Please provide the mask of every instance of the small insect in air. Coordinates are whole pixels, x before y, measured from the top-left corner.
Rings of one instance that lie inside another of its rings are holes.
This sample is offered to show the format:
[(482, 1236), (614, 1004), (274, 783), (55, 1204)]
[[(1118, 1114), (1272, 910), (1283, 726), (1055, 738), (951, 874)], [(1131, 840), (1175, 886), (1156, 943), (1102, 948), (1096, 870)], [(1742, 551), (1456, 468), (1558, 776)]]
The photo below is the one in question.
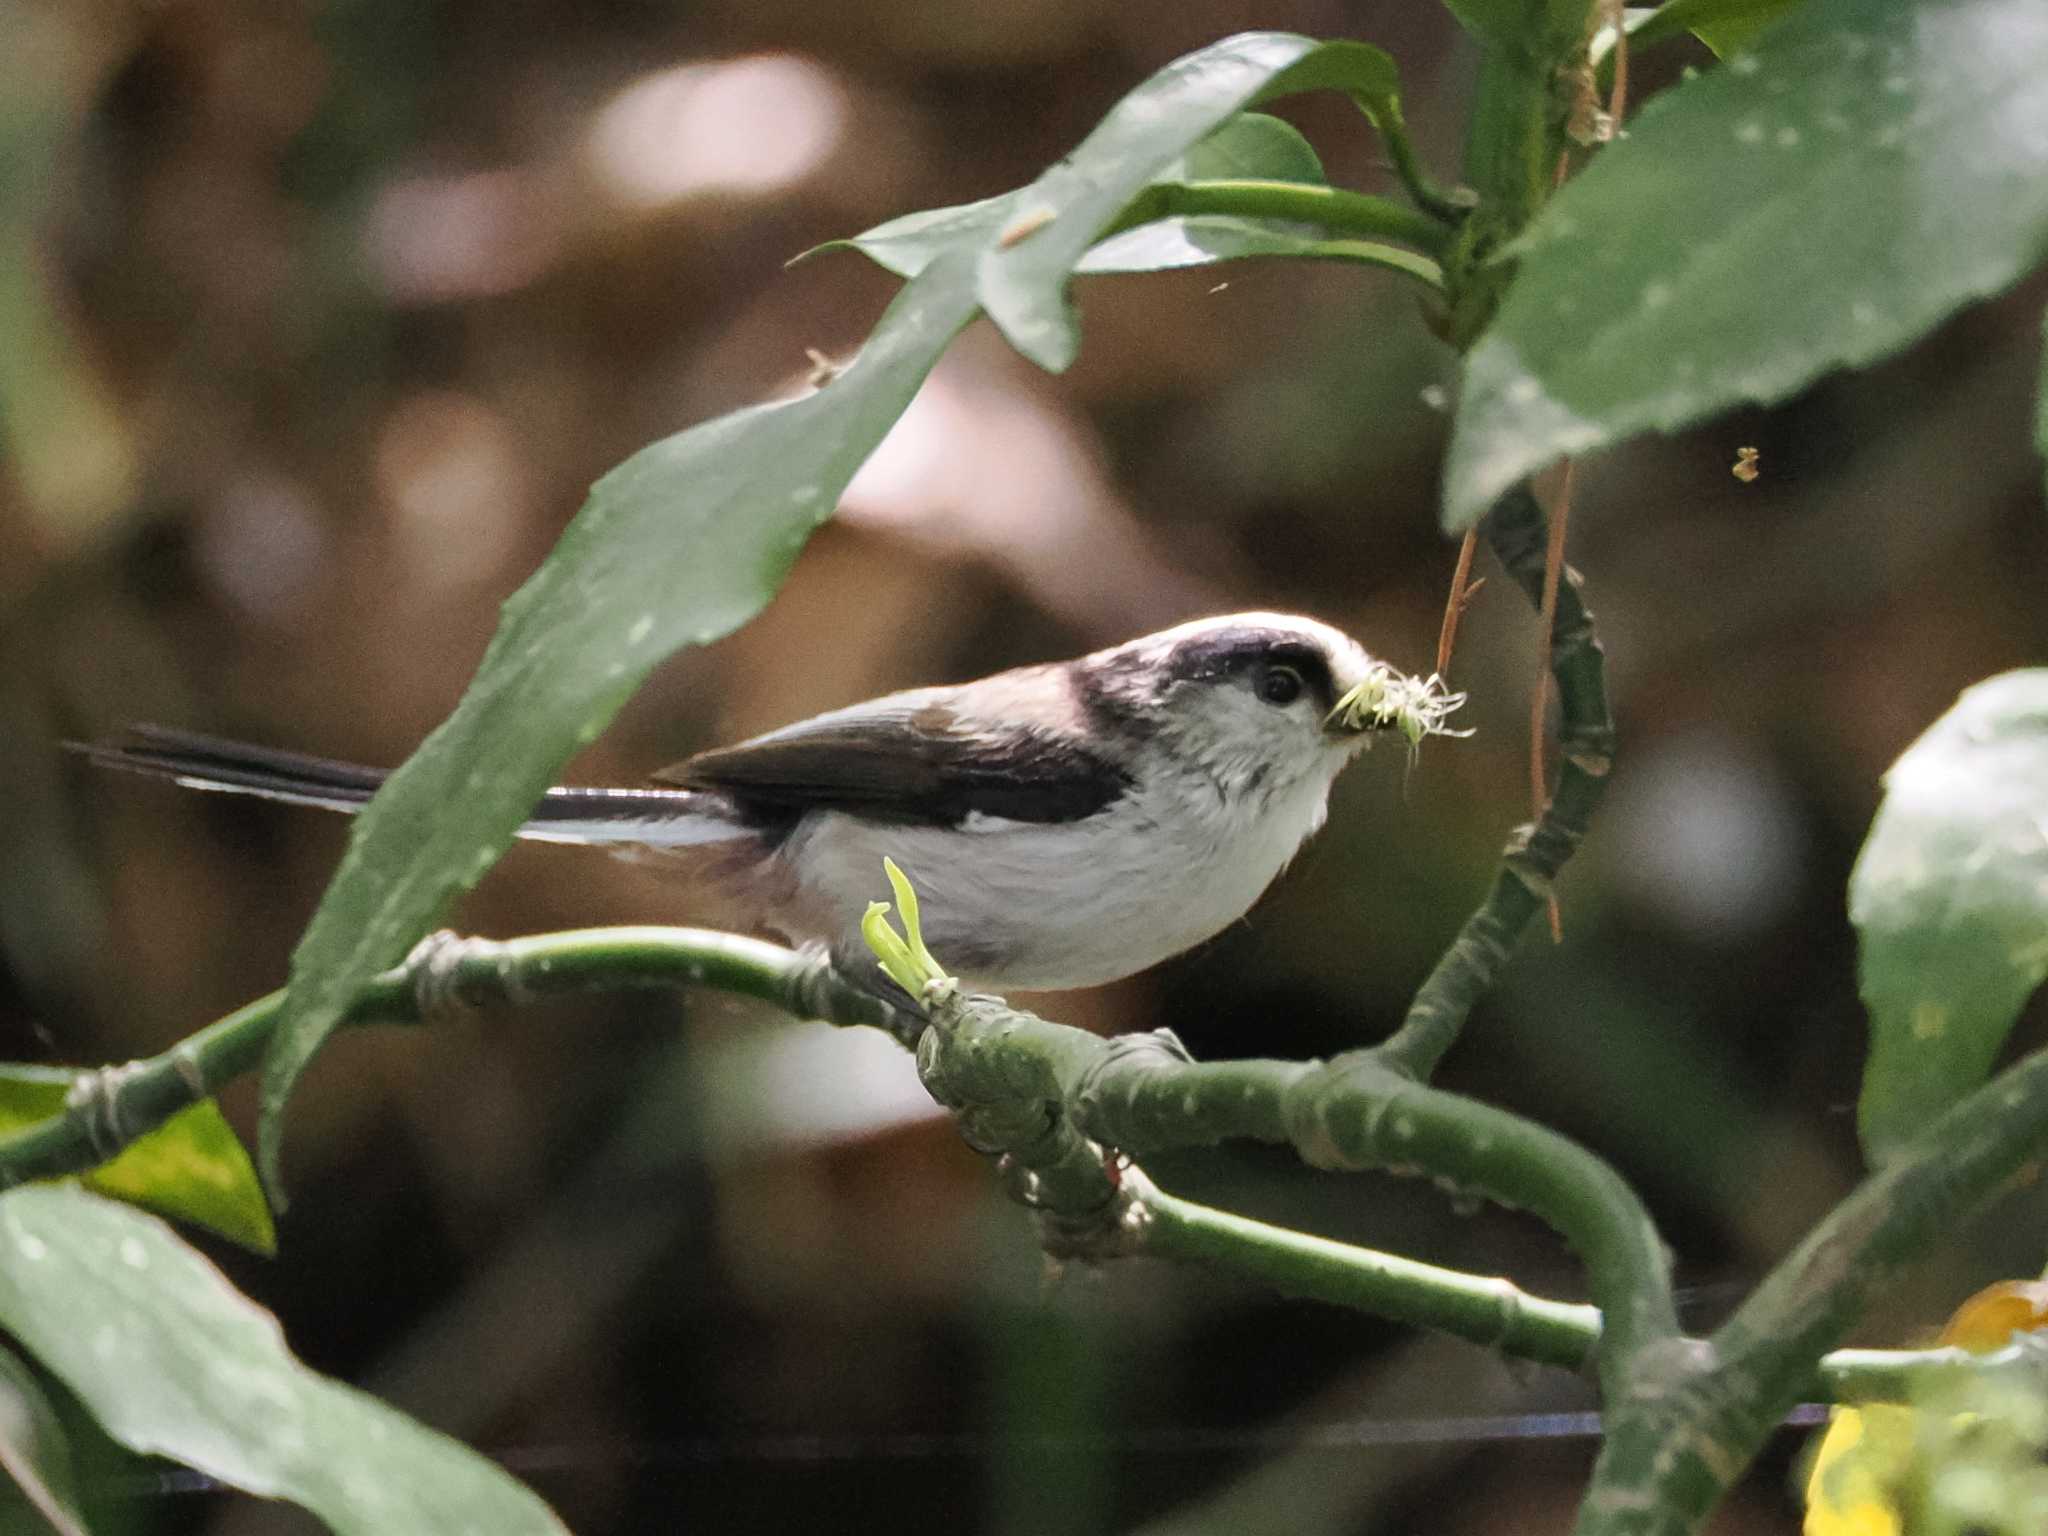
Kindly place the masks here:
[(1731, 474), (1737, 479), (1745, 484), (1753, 482), (1760, 476), (1759, 449), (1753, 446), (1744, 446), (1737, 449), (1735, 462), (1731, 468)]

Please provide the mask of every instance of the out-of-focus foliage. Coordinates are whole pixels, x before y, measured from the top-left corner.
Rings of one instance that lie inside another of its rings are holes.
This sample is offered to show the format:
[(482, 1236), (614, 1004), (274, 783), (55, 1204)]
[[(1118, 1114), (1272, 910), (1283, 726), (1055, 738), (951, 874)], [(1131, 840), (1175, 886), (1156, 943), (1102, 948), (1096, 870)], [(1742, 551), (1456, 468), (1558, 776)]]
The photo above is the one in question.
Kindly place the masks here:
[[(1871, 1405), (1836, 1410), (1820, 1440), (1806, 1484), (1805, 1536), (2027, 1536), (2048, 1522), (2048, 1391), (2009, 1377), (1953, 1380), (1924, 1394), (1913, 1406)], [(1986, 1353), (2048, 1324), (2048, 1282), (1998, 1282), (1966, 1300), (1942, 1330), (1940, 1342)]]
[(2048, 975), (2048, 670), (2033, 669), (2000, 676), (1970, 689), (1886, 774), (1884, 800), (1850, 882), (1850, 915), (1859, 932), (1861, 992), (1871, 1014), (1871, 1049), (1859, 1105), (1859, 1131), (1875, 1162), (1983, 1080), (2028, 998)]
[(1664, 93), (1540, 215), (1521, 245), (1517, 277), (1495, 323), (1472, 352), (1446, 471), (1445, 526), (1461, 531), (1516, 480), (1560, 456), (1606, 446), (1648, 428), (1670, 431), (1741, 404), (1776, 402), (1831, 368), (1866, 364), (1912, 342), (1959, 305), (2005, 288), (2039, 263), (2048, 245), (2048, 16), (2033, 0), (1957, 0), (1918, 6), (1887, 0), (1811, 0), (1726, 65)]
[(75, 1470), (57, 1413), (33, 1371), (14, 1351), (0, 1347), (0, 1534), (15, 1536), (78, 1536), (87, 1526), (78, 1504)]
[(1801, 4), (1804, 0), (1673, 0), (1645, 13), (1640, 26), (1630, 26), (1629, 35), (1633, 45), (1646, 46), (1689, 31), (1722, 57), (1748, 46), (1766, 29)]
[[(87, 1174), (83, 1181), (93, 1190), (212, 1230), (261, 1254), (275, 1253), (275, 1234), (271, 1214), (243, 1145), (211, 1100), (193, 1105), (125, 1147), (118, 1156)], [(0, 1131), (10, 1131), (60, 1114), (75, 1073), (59, 1069), (0, 1064)]]
[(360, 1392), (311, 1372), (287, 1351), (276, 1323), (156, 1219), (72, 1186), (23, 1186), (0, 1197), (0, 1324), (82, 1400), (113, 1439), (135, 1451), (170, 1456), (232, 1486), (305, 1505), (341, 1536), (379, 1536), (396, 1530), (446, 1536), (483, 1529), (512, 1536), (562, 1536), (563, 1528), (546, 1506), (487, 1460)]

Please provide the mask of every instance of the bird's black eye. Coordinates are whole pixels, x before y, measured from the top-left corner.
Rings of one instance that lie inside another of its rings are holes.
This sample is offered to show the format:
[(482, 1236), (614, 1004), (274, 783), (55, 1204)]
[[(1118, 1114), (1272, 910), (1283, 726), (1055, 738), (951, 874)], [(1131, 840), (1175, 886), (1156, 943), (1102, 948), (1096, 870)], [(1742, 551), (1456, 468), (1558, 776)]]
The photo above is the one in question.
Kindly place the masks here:
[(1262, 671), (1256, 685), (1258, 695), (1263, 701), (1278, 706), (1288, 705), (1300, 697), (1305, 687), (1301, 674), (1293, 668), (1285, 665), (1272, 665)]

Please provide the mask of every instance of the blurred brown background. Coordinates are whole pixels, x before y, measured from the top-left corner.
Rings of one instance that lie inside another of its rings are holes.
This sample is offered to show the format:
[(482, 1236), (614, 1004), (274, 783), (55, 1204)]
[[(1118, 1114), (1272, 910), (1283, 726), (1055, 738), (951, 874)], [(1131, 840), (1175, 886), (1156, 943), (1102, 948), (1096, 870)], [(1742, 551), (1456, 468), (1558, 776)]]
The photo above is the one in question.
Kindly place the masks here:
[[(94, 776), (55, 745), (149, 719), (384, 764), (400, 760), (459, 696), (495, 618), (603, 470), (644, 442), (771, 392), (862, 337), (895, 285), (855, 256), (788, 257), (901, 212), (1006, 190), (1061, 154), (1133, 82), (1187, 48), (1253, 25), (1368, 38), (1396, 53), (1424, 148), (1451, 178), (1473, 54), (1444, 15), (1411, 1), (1136, 4), (341, 0), (325, 5), (3, 0), (0, 43), (0, 1049), (26, 1060), (102, 1061), (151, 1052), (277, 983), (344, 836), (329, 817)], [(718, 998), (630, 999), (340, 1038), (307, 1078), (290, 1125), (291, 1209), (276, 1262), (217, 1254), (309, 1359), (502, 1456), (582, 1531), (1477, 1532), (1562, 1530), (1594, 1443), (1547, 1415), (1590, 1406), (1581, 1383), (1203, 1275), (1143, 1265), (1047, 1280), (1028, 1233), (881, 1038), (794, 1025)], [(1862, 1041), (1842, 887), (1887, 762), (1969, 682), (2048, 653), (2040, 466), (2029, 444), (2040, 286), (1970, 312), (1902, 361), (1675, 440), (1645, 441), (1581, 466), (1572, 548), (1607, 641), (1625, 752), (1607, 809), (1564, 887), (1565, 943), (1531, 942), (1451, 1063), (1450, 1082), (1562, 1126), (1618, 1160), (1652, 1199), (1704, 1326), (1857, 1176), (1851, 1109)], [(1071, 653), (1207, 610), (1284, 606), (1339, 622), (1399, 665), (1427, 668), (1452, 555), (1433, 519), (1450, 365), (1395, 278), (1345, 269), (1253, 265), (1085, 287), (1083, 358), (1066, 378), (1037, 374), (981, 325), (965, 336), (758, 622), (662, 670), (576, 771), (621, 784), (692, 750), (886, 689)], [(1159, 972), (1048, 1008), (1099, 1028), (1176, 1027), (1199, 1055), (1327, 1053), (1381, 1036), (1471, 903), (1525, 801), (1524, 736), (1536, 624), (1502, 582), (1470, 614), (1455, 669), (1476, 739), (1375, 756), (1341, 785), (1329, 828), (1244, 925)], [(1457, 1211), (1417, 1183), (1309, 1174), (1259, 1148), (1158, 1163), (1168, 1188), (1330, 1234), (1581, 1295), (1570, 1255), (1525, 1217)], [(693, 917), (647, 873), (587, 852), (522, 848), (485, 881), (458, 920), (487, 934)], [(2042, 1194), (2017, 1196), (1890, 1302), (1865, 1337), (1903, 1343), (1984, 1279), (2039, 1269)], [(109, 1469), (122, 1529), (237, 1533), (311, 1528), (298, 1514)], [(1384, 186), (1377, 147), (1346, 105), (1289, 105), (1341, 183)], [(1718, 1530), (1791, 1530), (1787, 1434)], [(1728, 474), (1739, 445), (1761, 448), (1755, 485)]]

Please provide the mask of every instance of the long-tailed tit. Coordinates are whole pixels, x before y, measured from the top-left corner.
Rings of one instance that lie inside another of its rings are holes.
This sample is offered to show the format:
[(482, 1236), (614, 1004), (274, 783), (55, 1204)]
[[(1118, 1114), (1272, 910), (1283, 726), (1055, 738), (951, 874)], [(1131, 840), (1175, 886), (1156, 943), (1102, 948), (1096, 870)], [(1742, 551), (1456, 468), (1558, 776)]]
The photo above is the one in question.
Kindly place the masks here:
[[(993, 990), (1075, 988), (1122, 978), (1207, 940), (1246, 912), (1324, 819), (1331, 783), (1369, 738), (1358, 712), (1333, 707), (1378, 667), (1347, 635), (1314, 620), (1267, 612), (1198, 620), (1066, 662), (1023, 667), (967, 683), (890, 694), (696, 756), (654, 775), (662, 788), (551, 788), (519, 835), (684, 860), (754, 923), (797, 943), (823, 942), (849, 974), (877, 976), (858, 929), (869, 900), (883, 890), (882, 857), (893, 856), (918, 885), (929, 947), (950, 970)], [(126, 742), (82, 748), (96, 762), (170, 778), (184, 785), (352, 812), (366, 804), (386, 776), (380, 770), (145, 727)]]

